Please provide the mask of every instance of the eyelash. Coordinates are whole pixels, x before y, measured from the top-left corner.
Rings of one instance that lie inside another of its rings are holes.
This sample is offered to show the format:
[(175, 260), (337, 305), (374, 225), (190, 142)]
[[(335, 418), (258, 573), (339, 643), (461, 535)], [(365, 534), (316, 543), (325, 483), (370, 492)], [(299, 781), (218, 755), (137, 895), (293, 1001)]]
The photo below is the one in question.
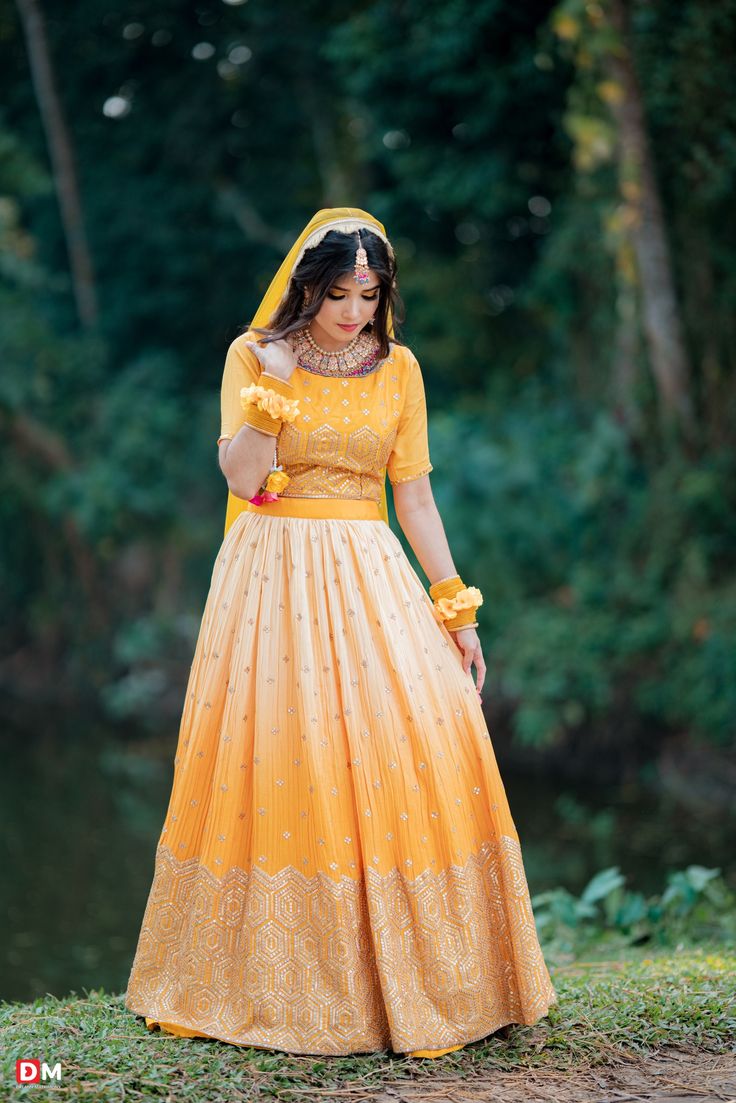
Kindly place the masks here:
[[(362, 295), (363, 301), (370, 302), (375, 302), (378, 298), (378, 292), (369, 297), (363, 296)], [(336, 296), (328, 292), (327, 297), (328, 298), (334, 301), (341, 301), (346, 297), (338, 295)]]

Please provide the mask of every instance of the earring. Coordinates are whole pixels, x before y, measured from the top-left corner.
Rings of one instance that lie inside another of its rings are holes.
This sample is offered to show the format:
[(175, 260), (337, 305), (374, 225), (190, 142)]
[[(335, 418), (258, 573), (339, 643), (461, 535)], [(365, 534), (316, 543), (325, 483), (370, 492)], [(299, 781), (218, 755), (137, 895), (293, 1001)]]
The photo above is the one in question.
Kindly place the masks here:
[(303, 292), (303, 305), (305, 309), (310, 303), (312, 298), (310, 290), (306, 287)]

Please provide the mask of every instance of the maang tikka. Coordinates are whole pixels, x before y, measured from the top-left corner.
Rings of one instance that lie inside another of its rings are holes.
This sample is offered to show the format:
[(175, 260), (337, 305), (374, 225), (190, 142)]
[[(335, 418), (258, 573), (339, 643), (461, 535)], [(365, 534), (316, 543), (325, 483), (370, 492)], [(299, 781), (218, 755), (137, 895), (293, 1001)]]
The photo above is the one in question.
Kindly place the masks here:
[(370, 278), (370, 271), (368, 265), (368, 260), (366, 251), (362, 244), (360, 236), (360, 232), (356, 230), (356, 234), (358, 241), (358, 248), (356, 252), (354, 278), (356, 283), (360, 284), (364, 284), (368, 282)]

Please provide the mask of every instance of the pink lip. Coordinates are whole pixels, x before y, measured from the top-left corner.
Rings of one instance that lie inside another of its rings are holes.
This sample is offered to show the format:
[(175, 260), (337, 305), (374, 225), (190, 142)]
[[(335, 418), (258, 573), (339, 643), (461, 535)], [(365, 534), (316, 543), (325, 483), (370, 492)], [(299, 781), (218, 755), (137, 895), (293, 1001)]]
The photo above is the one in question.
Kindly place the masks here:
[(340, 324), (338, 323), (339, 327), (345, 330), (350, 331), (351, 331), (357, 328), (357, 324), (350, 325)]

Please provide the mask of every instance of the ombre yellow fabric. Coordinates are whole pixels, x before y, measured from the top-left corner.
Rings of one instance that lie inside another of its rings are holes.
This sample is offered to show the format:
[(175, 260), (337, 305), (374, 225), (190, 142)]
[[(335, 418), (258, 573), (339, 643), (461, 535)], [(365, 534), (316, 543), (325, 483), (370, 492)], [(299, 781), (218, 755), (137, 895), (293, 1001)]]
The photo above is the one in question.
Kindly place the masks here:
[[(280, 446), (292, 479), (277, 501), (263, 506), (240, 502), (218, 549), (187, 684), (176, 750), (170, 799), (156, 850), (154, 873), (125, 997), (126, 1008), (170, 1034), (301, 1054), (344, 1055), (387, 1050), (416, 1057), (438, 1057), (488, 1036), (508, 1023), (533, 1024), (557, 1001), (538, 941), (520, 846), (472, 674), (463, 670), (460, 652), (382, 513), (381, 480), (417, 479), (430, 467), (422, 373), (410, 349), (394, 344), (387, 360), (371, 375), (349, 381), (295, 372), (300, 416), (281, 429)], [(225, 366), (221, 430), (231, 436), (240, 424), (239, 388), (255, 381), (260, 366), (244, 335), (232, 343)]]
[[(393, 250), (382, 223), (369, 213), (361, 209), (349, 207), (337, 207), (318, 210), (303, 229), (277, 271), (251, 322), (251, 327), (267, 327), (276, 310), (287, 293), (291, 277), (308, 247), (315, 246), (332, 229), (347, 233), (362, 228), (376, 232), (381, 236), (393, 255)], [(237, 515), (245, 508), (245, 502), (228, 491), (225, 526), (225, 534)], [(381, 490), (380, 508), (383, 519), (388, 523), (385, 478)], [(392, 312), (389, 307), (387, 326), (389, 335), (393, 336), (394, 332)]]

